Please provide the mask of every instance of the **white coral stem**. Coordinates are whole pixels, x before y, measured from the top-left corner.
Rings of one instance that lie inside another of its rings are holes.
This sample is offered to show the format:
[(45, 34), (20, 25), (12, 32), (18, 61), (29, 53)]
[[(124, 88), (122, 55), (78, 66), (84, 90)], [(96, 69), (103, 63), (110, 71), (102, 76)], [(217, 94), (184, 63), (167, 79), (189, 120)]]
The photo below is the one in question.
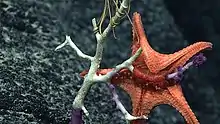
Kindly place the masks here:
[(117, 108), (119, 108), (122, 113), (123, 113), (126, 120), (130, 121), (140, 119), (149, 119), (147, 117), (143, 115), (144, 116), (139, 116), (137, 117), (130, 114), (125, 108), (119, 99), (117, 94), (115, 90), (115, 88), (112, 84), (108, 83), (108, 85), (110, 89), (113, 96), (113, 100), (114, 100), (117, 106)]

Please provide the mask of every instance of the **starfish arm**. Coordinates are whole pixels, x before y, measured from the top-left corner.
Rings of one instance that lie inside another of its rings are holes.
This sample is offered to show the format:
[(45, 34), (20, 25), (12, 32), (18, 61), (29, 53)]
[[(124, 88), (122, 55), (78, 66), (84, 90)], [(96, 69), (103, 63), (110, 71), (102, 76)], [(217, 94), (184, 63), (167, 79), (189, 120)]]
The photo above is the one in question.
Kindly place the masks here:
[(147, 40), (143, 26), (141, 19), (141, 17), (139, 13), (135, 12), (133, 15), (133, 38), (140, 40)]
[[(149, 68), (151, 71), (156, 72), (160, 71), (160, 70), (164, 69), (170, 65), (173, 64), (177, 65), (176, 66), (172, 66), (173, 69), (177, 68), (178, 66), (182, 66), (192, 57), (196, 54), (202, 51), (203, 50), (207, 49), (211, 49), (212, 48), (212, 44), (209, 42), (197, 42), (179, 51), (172, 54), (170, 54), (166, 56), (162, 57), (159, 57), (157, 58), (161, 60), (156, 62), (152, 61), (147, 61), (149, 60), (153, 60), (148, 57), (145, 60), (145, 62), (148, 62)], [(181, 65), (174, 64), (176, 63), (174, 62), (179, 62), (180, 61)], [(178, 60), (179, 59), (180, 59), (182, 60)]]
[(132, 30), (132, 36), (133, 38), (131, 46), (132, 51), (132, 55), (135, 54), (138, 49), (139, 47), (140, 49), (139, 39), (137, 35), (136, 29), (135, 28), (133, 23)]
[(209, 48), (211, 49), (212, 48), (212, 44), (207, 42), (198, 42), (185, 48), (186, 49), (188, 50), (182, 51), (183, 54), (185, 52), (186, 54), (180, 58), (179, 59), (179, 60), (174, 63), (173, 64), (171, 68), (169, 69), (168, 73), (170, 73), (175, 69), (178, 67), (184, 66), (188, 60), (200, 52), (205, 49), (209, 49)]
[[(142, 92), (141, 96), (142, 96), (141, 100), (137, 103), (132, 101), (133, 104), (137, 104), (138, 105), (133, 105), (133, 113), (131, 113), (135, 116), (141, 116), (143, 115), (148, 116), (151, 110), (155, 107), (162, 104), (167, 104), (173, 107), (178, 111), (179, 111), (184, 118), (186, 120), (187, 124), (199, 124), (198, 119), (197, 121), (196, 117), (190, 108), (188, 104), (183, 96), (180, 86), (176, 85), (172, 87), (167, 88), (169, 89), (167, 90), (158, 91), (156, 92), (149, 89), (145, 92)], [(132, 121), (132, 124), (142, 124), (142, 120), (135, 120), (137, 121)]]
[(161, 75), (148, 75), (144, 73), (138, 69), (134, 69), (134, 72), (136, 76), (140, 78), (146, 80), (144, 81), (149, 81), (148, 84), (152, 82), (155, 82), (153, 83), (163, 81), (165, 80), (165, 77)]
[[(175, 62), (182, 57), (186, 58), (181, 60), (184, 65), (192, 56), (193, 56), (199, 52), (205, 49), (210, 49), (212, 48), (212, 44), (208, 42), (197, 42), (173, 54), (166, 55), (153, 53), (149, 51), (146, 47), (143, 46), (142, 49), (143, 49), (143, 53), (146, 53), (145, 56), (144, 60), (149, 69), (152, 73), (157, 73), (162, 70), (164, 69)], [(177, 68), (173, 66), (171, 66), (174, 68)]]
[(187, 102), (184, 96), (183, 97), (182, 89), (180, 85), (175, 85), (171, 87), (168, 87), (168, 89), (173, 98), (173, 100), (171, 97), (171, 100), (170, 105), (177, 109), (182, 115), (185, 119), (187, 123), (188, 124), (199, 124), (199, 123), (195, 115), (192, 111)]
[(146, 64), (151, 72), (153, 73), (157, 73), (175, 62), (179, 59), (184, 56), (187, 56), (184, 61), (186, 62), (187, 60), (202, 50), (210, 48), (212, 48), (212, 44), (209, 42), (198, 42), (191, 45), (173, 54), (168, 54), (168, 55), (157, 52), (150, 47), (152, 46), (150, 46), (146, 36), (144, 30), (142, 23), (140, 14), (136, 13), (134, 13), (133, 20), (133, 38), (132, 51), (134, 54), (138, 47), (141, 47), (143, 50), (143, 59)]
[(132, 50), (132, 54), (134, 54), (140, 46), (143, 50), (143, 48), (148, 50), (148, 53), (144, 52), (144, 56), (151, 55), (149, 54), (157, 52), (153, 50), (150, 45), (145, 34), (145, 33), (141, 19), (141, 17), (139, 13), (135, 12), (133, 15), (133, 25), (132, 29), (133, 35)]

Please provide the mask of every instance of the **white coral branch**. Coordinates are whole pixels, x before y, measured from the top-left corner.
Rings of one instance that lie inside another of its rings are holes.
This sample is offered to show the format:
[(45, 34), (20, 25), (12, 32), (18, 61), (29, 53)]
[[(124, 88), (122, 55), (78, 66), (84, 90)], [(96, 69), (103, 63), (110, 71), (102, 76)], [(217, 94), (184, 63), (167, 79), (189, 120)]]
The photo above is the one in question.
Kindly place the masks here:
[(117, 106), (117, 108), (121, 109), (120, 110), (124, 115), (126, 120), (130, 121), (140, 119), (148, 119), (145, 115), (136, 117), (136, 116), (131, 115), (125, 108), (119, 99), (117, 93), (116, 93), (114, 85), (113, 85), (109, 83), (108, 86), (110, 89), (113, 96), (113, 100), (114, 100)]
[(63, 43), (56, 47), (55, 51), (58, 51), (56, 50), (60, 49), (66, 45), (70, 45), (76, 52), (79, 57), (90, 60), (91, 62), (93, 59), (94, 58), (90, 56), (83, 53), (73, 42), (70, 37), (71, 36), (66, 36), (66, 38), (64, 42), (65, 43)]
[(133, 68), (132, 64), (134, 60), (135, 61), (137, 57), (141, 54), (142, 50), (140, 47), (133, 56), (132, 56), (128, 59), (122, 63), (118, 65), (114, 68), (113, 69), (113, 70), (104, 75), (96, 75), (94, 76), (94, 80), (97, 82), (106, 82), (110, 80), (114, 75), (122, 69), (124, 68), (128, 68), (131, 72), (133, 72)]

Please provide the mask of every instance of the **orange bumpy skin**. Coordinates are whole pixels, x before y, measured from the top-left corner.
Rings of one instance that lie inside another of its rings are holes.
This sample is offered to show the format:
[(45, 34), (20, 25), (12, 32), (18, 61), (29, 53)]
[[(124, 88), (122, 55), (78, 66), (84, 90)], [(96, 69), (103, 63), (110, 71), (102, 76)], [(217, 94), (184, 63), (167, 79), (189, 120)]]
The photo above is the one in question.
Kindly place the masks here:
[[(145, 34), (140, 15), (138, 13), (134, 13), (133, 18), (133, 36), (132, 51), (132, 55), (141, 47), (143, 51), (137, 59), (133, 63), (134, 68), (133, 73), (127, 69), (123, 69), (111, 78), (111, 83), (119, 86), (127, 92), (131, 98), (133, 110), (133, 115), (136, 116), (146, 115), (147, 116), (154, 107), (161, 104), (167, 104), (173, 107), (179, 111), (182, 115), (187, 123), (188, 124), (197, 124), (199, 123), (194, 114), (190, 108), (183, 94), (182, 89), (179, 83), (174, 80), (165, 78), (167, 75), (171, 73), (176, 71), (177, 67), (183, 66), (191, 57), (203, 50), (212, 48), (212, 44), (209, 42), (198, 42), (187, 47), (179, 51), (172, 54), (163, 54), (159, 53), (152, 49), (148, 42), (147, 38)], [(113, 69), (102, 69), (98, 70), (97, 74), (102, 74), (102, 76)], [(137, 120), (132, 122), (134, 124), (141, 124), (141, 120)], [(80, 74), (83, 76), (88, 72), (86, 70)]]

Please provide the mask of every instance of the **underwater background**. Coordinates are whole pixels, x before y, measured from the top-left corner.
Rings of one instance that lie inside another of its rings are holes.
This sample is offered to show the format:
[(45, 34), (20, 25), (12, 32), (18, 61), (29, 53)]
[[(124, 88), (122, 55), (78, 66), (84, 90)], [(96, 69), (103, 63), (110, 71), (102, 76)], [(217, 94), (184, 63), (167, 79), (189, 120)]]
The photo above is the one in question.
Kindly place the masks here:
[[(94, 55), (96, 43), (91, 22), (91, 18), (99, 18), (103, 8), (104, 0), (0, 0), (0, 124), (67, 124), (70, 119), (71, 106), (75, 96), (82, 83), (79, 73), (85, 69), (89, 69), (89, 62), (80, 59), (70, 47), (66, 47), (58, 51), (53, 51), (57, 46), (65, 40), (65, 35), (70, 35), (72, 39), (82, 51), (90, 55)], [(181, 0), (177, 1), (173, 0), (131, 0), (130, 18), (132, 13), (137, 11), (141, 14), (144, 27), (150, 43), (153, 48), (162, 53), (171, 53), (197, 41), (209, 41), (213, 43), (213, 50), (204, 53), (208, 60), (198, 68), (192, 68), (185, 72), (183, 81), (181, 83), (185, 97), (201, 124), (220, 124), (220, 54), (220, 15), (220, 0)], [(85, 105), (90, 113), (90, 117), (84, 117), (85, 124), (126, 124), (123, 114), (117, 109), (110, 92), (104, 83), (100, 83), (93, 86), (86, 98)], [(113, 67), (127, 59), (131, 53), (131, 24), (126, 17), (123, 22), (117, 27), (115, 32), (117, 39), (114, 38), (111, 32), (105, 47), (101, 68), (108, 68)], [(184, 120), (180, 114), (173, 108), (167, 105), (162, 105), (154, 108), (149, 117), (149, 124), (185, 124)], [(131, 112), (131, 102), (128, 95), (122, 89), (117, 88), (120, 99), (128, 110)]]

